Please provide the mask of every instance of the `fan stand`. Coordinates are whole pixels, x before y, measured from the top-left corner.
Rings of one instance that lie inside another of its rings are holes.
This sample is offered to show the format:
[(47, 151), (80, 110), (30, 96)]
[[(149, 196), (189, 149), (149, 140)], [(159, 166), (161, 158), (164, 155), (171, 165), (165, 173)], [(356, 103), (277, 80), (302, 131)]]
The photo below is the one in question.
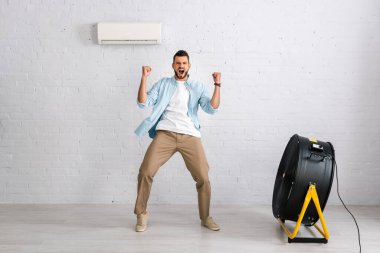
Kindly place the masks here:
[[(319, 201), (317, 193), (315, 184), (310, 184), (307, 192), (303, 206), (295, 227), (293, 232), (290, 232), (284, 224), (285, 220), (278, 219), (278, 221), (288, 236), (288, 243), (293, 243), (291, 242), (298, 243), (327, 243), (329, 238), (329, 233), (325, 221)], [(316, 224), (313, 225), (319, 232), (324, 238), (296, 238), (298, 231), (308, 206), (311, 200), (313, 200), (319, 216), (323, 229), (323, 230)]]

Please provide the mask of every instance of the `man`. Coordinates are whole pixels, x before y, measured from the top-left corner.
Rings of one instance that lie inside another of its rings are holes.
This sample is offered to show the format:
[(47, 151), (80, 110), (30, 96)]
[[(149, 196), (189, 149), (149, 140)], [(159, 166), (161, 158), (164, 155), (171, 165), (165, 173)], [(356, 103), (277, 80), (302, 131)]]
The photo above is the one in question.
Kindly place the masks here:
[(138, 93), (137, 104), (142, 108), (153, 106), (153, 113), (141, 123), (135, 132), (140, 137), (148, 132), (153, 140), (147, 150), (140, 168), (138, 178), (138, 192), (134, 212), (137, 216), (136, 232), (142, 232), (146, 230), (148, 221), (147, 204), (154, 175), (163, 164), (177, 151), (181, 154), (187, 167), (196, 183), (196, 187), (198, 194), (199, 215), (201, 220), (201, 225), (215, 231), (220, 229), (209, 215), (211, 189), (208, 174), (209, 167), (201, 141), (200, 127), (197, 115), (199, 104), (205, 112), (212, 114), (216, 112), (220, 102), (220, 85), (221, 73), (217, 72), (212, 73), (215, 87), (212, 99), (208, 97), (206, 89), (204, 85), (189, 78), (188, 72), (191, 66), (188, 53), (181, 49), (173, 57), (172, 67), (174, 71), (174, 76), (170, 78), (163, 78), (153, 85), (150, 91), (146, 94), (146, 81), (152, 70), (149, 66), (143, 66), (141, 81)]

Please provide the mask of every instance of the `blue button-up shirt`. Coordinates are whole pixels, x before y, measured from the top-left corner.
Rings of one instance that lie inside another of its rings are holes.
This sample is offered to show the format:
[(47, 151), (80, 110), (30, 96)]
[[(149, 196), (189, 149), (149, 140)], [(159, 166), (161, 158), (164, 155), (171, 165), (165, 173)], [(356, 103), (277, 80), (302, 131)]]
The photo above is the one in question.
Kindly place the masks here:
[[(147, 94), (147, 100), (143, 103), (136, 102), (140, 108), (143, 108), (153, 106), (153, 110), (150, 116), (143, 120), (141, 124), (137, 128), (135, 132), (138, 136), (142, 136), (149, 132), (149, 136), (153, 139), (156, 134), (156, 127), (169, 103), (171, 98), (175, 91), (178, 84), (174, 76), (169, 78), (163, 78), (154, 84)], [(192, 80), (188, 78), (188, 79), (184, 84), (189, 91), (188, 115), (194, 124), (195, 128), (200, 130), (200, 126), (197, 114), (199, 104), (206, 113), (213, 114), (218, 110), (213, 108), (210, 102), (210, 98), (204, 85), (197, 81)]]

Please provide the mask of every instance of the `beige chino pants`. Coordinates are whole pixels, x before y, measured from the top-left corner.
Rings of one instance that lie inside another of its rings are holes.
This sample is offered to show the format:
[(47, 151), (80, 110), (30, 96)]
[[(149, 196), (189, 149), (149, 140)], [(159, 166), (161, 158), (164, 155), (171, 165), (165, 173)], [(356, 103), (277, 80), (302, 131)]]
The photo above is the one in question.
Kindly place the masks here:
[(146, 210), (152, 184), (153, 178), (161, 166), (168, 161), (177, 150), (182, 156), (188, 169), (196, 183), (196, 187), (198, 194), (198, 199), (199, 215), (201, 219), (206, 219), (209, 215), (210, 200), (211, 194), (211, 189), (208, 175), (209, 167), (201, 141), (201, 139), (193, 136), (168, 131), (158, 130), (156, 135), (147, 150), (140, 168), (138, 178), (138, 190), (134, 213), (139, 214), (144, 213)]

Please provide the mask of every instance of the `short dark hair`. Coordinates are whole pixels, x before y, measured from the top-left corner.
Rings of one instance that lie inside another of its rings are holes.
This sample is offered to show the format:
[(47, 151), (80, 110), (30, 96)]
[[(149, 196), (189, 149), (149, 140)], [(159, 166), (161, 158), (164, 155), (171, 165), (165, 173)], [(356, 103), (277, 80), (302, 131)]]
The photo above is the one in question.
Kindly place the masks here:
[(185, 56), (186, 56), (189, 62), (189, 57), (188, 53), (184, 50), (180, 50), (177, 52), (176, 53), (173, 57), (173, 62), (175, 61), (175, 57), (180, 56), (178, 57)]

